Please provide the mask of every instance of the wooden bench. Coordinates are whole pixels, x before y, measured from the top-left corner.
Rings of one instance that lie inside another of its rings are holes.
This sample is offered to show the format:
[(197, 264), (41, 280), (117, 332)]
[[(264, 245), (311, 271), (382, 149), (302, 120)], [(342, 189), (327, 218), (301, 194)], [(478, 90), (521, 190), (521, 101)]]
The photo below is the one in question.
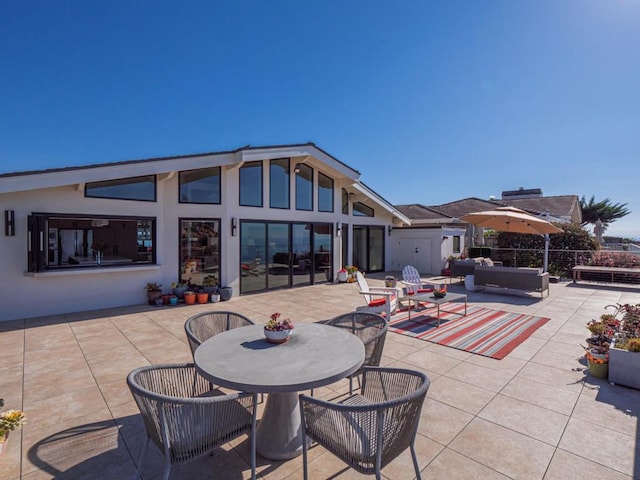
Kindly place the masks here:
[[(640, 269), (636, 268), (611, 267), (603, 266), (593, 266), (579, 265), (572, 268), (574, 283), (582, 280), (582, 273), (590, 273), (597, 274), (599, 278), (610, 278), (610, 283), (640, 283)], [(587, 280), (590, 281), (602, 281), (600, 280)], [(618, 280), (616, 282), (616, 275)]]

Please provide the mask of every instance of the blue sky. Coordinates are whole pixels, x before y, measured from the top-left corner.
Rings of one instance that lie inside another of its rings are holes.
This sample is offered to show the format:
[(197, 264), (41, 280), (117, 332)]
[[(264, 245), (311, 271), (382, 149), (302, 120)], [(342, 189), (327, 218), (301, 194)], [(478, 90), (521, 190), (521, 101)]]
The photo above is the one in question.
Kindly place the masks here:
[(470, 196), (484, 198), (520, 187), (542, 189), (545, 195), (577, 194), (626, 203), (633, 213), (609, 227), (606, 234), (640, 238), (640, 55), (640, 3), (634, 0), (444, 1), (186, 1), (140, 0), (107, 2), (0, 0), (0, 171), (7, 172), (223, 150), (246, 145), (272, 145), (312, 141), (362, 173), (362, 180), (392, 203), (438, 204)]

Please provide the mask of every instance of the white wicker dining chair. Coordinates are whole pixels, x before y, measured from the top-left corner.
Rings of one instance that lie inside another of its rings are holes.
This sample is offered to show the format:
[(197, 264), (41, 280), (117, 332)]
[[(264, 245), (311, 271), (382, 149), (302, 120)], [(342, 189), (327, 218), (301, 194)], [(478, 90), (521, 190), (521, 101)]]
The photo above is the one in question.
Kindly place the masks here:
[(366, 367), (363, 372), (363, 380), (360, 394), (351, 396), (342, 402), (336, 403), (301, 394), (299, 398), (303, 431), (303, 469), (304, 479), (308, 480), (307, 436), (312, 439), (343, 461), (357, 472), (368, 475), (375, 475), (377, 479), (381, 480), (381, 470), (408, 448), (410, 449), (417, 479), (421, 480), (420, 469), (415, 450), (415, 439), (423, 405), (430, 383), (428, 377), (421, 372), (396, 368)]
[(256, 470), (255, 436), (257, 395), (252, 393), (236, 393), (215, 395), (211, 388), (210, 383), (198, 374), (193, 364), (148, 365), (134, 370), (127, 376), (127, 383), (141, 413), (147, 434), (138, 464), (135, 478), (140, 479), (149, 443), (153, 442), (161, 451), (165, 459), (163, 479), (168, 480), (173, 465), (189, 462), (210, 453), (220, 446), (245, 433), (250, 434), (252, 479), (255, 480)]

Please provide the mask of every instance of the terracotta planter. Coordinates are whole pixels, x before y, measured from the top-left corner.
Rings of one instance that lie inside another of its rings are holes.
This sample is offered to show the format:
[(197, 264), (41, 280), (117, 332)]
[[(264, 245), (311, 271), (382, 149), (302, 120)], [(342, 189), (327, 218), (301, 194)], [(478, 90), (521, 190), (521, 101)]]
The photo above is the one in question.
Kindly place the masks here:
[(205, 292), (201, 293), (198, 293), (196, 294), (197, 298), (197, 302), (200, 304), (204, 304), (208, 303), (209, 298), (209, 294)]
[(187, 304), (191, 305), (195, 304), (196, 300), (196, 295), (192, 293), (193, 294), (185, 294), (184, 297), (184, 302)]
[(165, 294), (163, 295), (162, 296), (163, 304), (165, 305), (169, 305), (170, 303), (171, 294)]

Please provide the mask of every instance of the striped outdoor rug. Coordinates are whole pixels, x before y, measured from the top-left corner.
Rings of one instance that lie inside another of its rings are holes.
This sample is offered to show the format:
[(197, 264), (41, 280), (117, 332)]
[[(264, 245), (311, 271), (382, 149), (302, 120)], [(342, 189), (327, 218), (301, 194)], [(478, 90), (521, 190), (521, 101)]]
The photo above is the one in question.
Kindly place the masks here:
[(389, 324), (389, 330), (398, 333), (473, 353), (497, 359), (502, 359), (540, 327), (550, 320), (549, 318), (513, 313), (474, 306), (468, 306), (467, 315), (463, 317), (465, 304), (456, 302), (441, 305), (440, 316), (440, 327), (436, 328), (437, 322), (437, 309), (433, 307), (412, 310), (410, 321), (406, 309), (393, 315)]

